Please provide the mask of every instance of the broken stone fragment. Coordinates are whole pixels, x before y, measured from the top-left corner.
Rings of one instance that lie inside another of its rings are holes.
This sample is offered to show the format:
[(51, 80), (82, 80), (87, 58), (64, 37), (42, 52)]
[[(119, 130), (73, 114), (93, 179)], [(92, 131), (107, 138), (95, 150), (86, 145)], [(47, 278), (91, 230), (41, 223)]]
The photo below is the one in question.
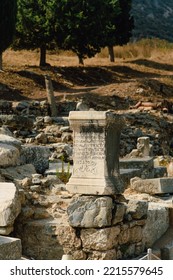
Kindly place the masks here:
[(101, 227), (109, 226), (111, 225), (112, 217), (112, 213), (113, 205), (112, 198), (108, 197), (87, 196), (83, 196), (75, 199), (71, 202), (67, 210), (67, 211), (69, 218), (69, 222), (72, 227), (92, 228), (93, 226), (94, 228)]
[[(21, 205), (18, 192), (14, 184), (12, 183), (0, 183), (0, 227), (2, 228), (11, 227), (11, 231), (12, 229), (12, 225), (13, 225), (16, 218), (20, 212), (21, 210)], [(9, 230), (8, 233), (9, 235)]]

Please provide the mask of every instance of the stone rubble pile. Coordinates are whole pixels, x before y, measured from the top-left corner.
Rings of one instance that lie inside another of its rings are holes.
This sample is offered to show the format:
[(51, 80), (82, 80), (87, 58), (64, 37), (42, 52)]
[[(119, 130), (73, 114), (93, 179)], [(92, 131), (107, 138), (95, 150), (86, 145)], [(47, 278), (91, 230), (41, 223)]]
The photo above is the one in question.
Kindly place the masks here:
[[(172, 189), (158, 178), (166, 175), (165, 168), (154, 168), (153, 155), (167, 154), (170, 152), (172, 140), (171, 136), (172, 122), (163, 117), (145, 112), (138, 114), (138, 112), (118, 112), (117, 116), (125, 118), (125, 126), (121, 127), (120, 146), (120, 150), (117, 149), (119, 138), (114, 137), (113, 129), (109, 137), (104, 138), (103, 131), (103, 122), (95, 124), (92, 120), (99, 119), (101, 112), (90, 111), (93, 117), (88, 129), (85, 121), (81, 126), (81, 119), (75, 136), (74, 130), (78, 126), (72, 127), (67, 116), (50, 117), (47, 109), (44, 112), (37, 108), (44, 105), (47, 103), (36, 103), (33, 107), (26, 102), (20, 102), (4, 108), (0, 117), (0, 160), (0, 183), (1, 198), (7, 195), (8, 199), (7, 204), (1, 203), (0, 216), (0, 235), (8, 236), (9, 234), (21, 239), (23, 254), (29, 257), (37, 259), (61, 259), (63, 253), (72, 255), (74, 259), (123, 259), (132, 258), (143, 253), (148, 246), (152, 246), (156, 238), (159, 239), (169, 227), (169, 205), (154, 197), (159, 193), (149, 191), (147, 187), (152, 184), (164, 194), (163, 189), (172, 193)], [(67, 186), (59, 179), (57, 173), (62, 171), (62, 164), (59, 168), (60, 160), (74, 165), (74, 172)], [(107, 171), (109, 179), (117, 188), (116, 193), (112, 193), (108, 185)], [(131, 194), (123, 193), (125, 187), (130, 186)], [(103, 164), (106, 152), (109, 156), (105, 159), (110, 163)], [(49, 170), (51, 163), (55, 166), (54, 171)], [(147, 144), (148, 154), (145, 154), (145, 140)], [(123, 174), (127, 179), (126, 185), (124, 185)], [(112, 139), (115, 139), (116, 146), (112, 146)], [(130, 185), (130, 177), (141, 177), (133, 179)], [(82, 112), (77, 112), (77, 121)], [(66, 112), (75, 105), (70, 104)], [(122, 158), (118, 162), (119, 151)], [(77, 146), (75, 151), (74, 144), (74, 139)], [(109, 141), (110, 136), (110, 141), (108, 145), (103, 141)], [(111, 175), (116, 174), (116, 180)], [(95, 182), (94, 191), (92, 183)], [(94, 146), (90, 145), (91, 139)], [(115, 153), (115, 158), (110, 154)], [(80, 137), (84, 137), (84, 143)], [(90, 156), (86, 156), (90, 150)], [(134, 192), (138, 193), (135, 198)], [(19, 258), (18, 252), (15, 257)], [(84, 118), (84, 111), (81, 117)]]

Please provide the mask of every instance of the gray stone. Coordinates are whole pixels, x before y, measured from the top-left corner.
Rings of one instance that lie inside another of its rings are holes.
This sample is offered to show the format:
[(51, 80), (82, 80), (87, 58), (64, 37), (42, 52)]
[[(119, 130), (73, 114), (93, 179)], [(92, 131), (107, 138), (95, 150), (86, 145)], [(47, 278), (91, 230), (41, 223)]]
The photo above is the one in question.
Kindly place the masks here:
[(129, 200), (128, 204), (127, 205), (126, 214), (130, 214), (133, 219), (143, 219), (147, 217), (148, 206), (148, 202), (146, 201), (133, 200)]
[(45, 170), (49, 168), (49, 160), (50, 152), (49, 148), (42, 146), (22, 146), (21, 158), (21, 162), (24, 164), (29, 164), (29, 163), (33, 164), (35, 168), (37, 173), (39, 173), (43, 174), (45, 171)]
[(22, 180), (26, 177), (31, 178), (33, 173), (36, 173), (36, 171), (33, 165), (31, 164), (24, 164), (26, 165), (14, 166), (16, 167), (1, 168), (0, 170), (0, 174), (5, 178), (8, 180), (13, 181), (18, 180)]
[(73, 161), (74, 161), (73, 172), (71, 177), (67, 185), (69, 192), (75, 193), (103, 195), (109, 195), (117, 193), (122, 193), (124, 189), (123, 183), (120, 179), (119, 168), (119, 145), (120, 133), (124, 123), (121, 117), (109, 111), (105, 112), (91, 111), (83, 111), (79, 112), (70, 112), (69, 120), (74, 132)]
[(5, 144), (0, 143), (0, 167), (4, 167), (15, 166), (18, 164), (19, 164), (20, 158), (20, 153), (18, 149), (19, 148), (14, 147), (13, 145)]
[(30, 118), (26, 116), (16, 115), (12, 115), (13, 114), (9, 115), (0, 115), (0, 125), (5, 125), (9, 127), (10, 128), (15, 129), (26, 128), (26, 126), (28, 130), (31, 129), (32, 129), (33, 125), (33, 120)]
[(47, 144), (48, 141), (47, 136), (45, 133), (42, 132), (38, 134), (35, 138), (36, 142), (40, 144)]
[(0, 260), (20, 260), (22, 256), (22, 248), (20, 239), (15, 238), (7, 237), (0, 236)]
[(114, 212), (115, 210), (115, 214), (113, 215), (112, 224), (115, 225), (123, 221), (124, 220), (124, 216), (126, 209), (126, 205), (122, 203), (116, 203), (114, 207), (115, 208)]
[(140, 150), (140, 154), (141, 153), (143, 157), (150, 156), (152, 156), (151, 151), (151, 147), (149, 141), (149, 137), (139, 137), (137, 140), (137, 148), (139, 152)]
[(20, 141), (13, 137), (8, 135), (0, 134), (0, 144), (12, 145), (13, 146), (19, 149), (21, 148), (21, 141)]
[(146, 248), (150, 248), (167, 230), (169, 226), (169, 209), (163, 206), (156, 203), (149, 203), (149, 205), (146, 223), (143, 229), (143, 242), (145, 243), (146, 247)]
[(14, 184), (12, 183), (0, 183), (0, 227), (12, 226), (16, 218), (20, 212), (21, 208), (20, 200), (19, 199), (17, 190)]
[(153, 178), (154, 174), (153, 167), (154, 169), (153, 157), (143, 157), (141, 158), (124, 158), (120, 159), (119, 163), (120, 167), (120, 169), (140, 169), (141, 171), (141, 177), (144, 178)]
[(157, 178), (141, 180), (140, 178), (135, 178), (131, 179), (131, 187), (132, 189), (142, 193), (154, 194), (173, 193), (173, 178), (169, 177), (164, 177), (166, 178)]
[(8, 129), (9, 128), (3, 125), (4, 126), (0, 127), (0, 134), (7, 135), (13, 137), (13, 133)]
[(69, 222), (72, 227), (93, 228), (110, 226), (111, 225), (112, 217), (112, 211), (113, 207), (112, 198), (108, 197), (99, 197), (87, 196), (83, 196), (77, 198), (72, 201), (68, 207), (67, 211), (69, 218)]

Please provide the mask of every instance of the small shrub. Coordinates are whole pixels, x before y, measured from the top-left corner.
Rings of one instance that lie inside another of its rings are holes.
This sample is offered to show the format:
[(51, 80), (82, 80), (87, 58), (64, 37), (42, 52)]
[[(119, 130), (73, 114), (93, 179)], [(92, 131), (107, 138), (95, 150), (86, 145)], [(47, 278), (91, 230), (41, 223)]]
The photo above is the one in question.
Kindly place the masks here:
[(65, 170), (64, 162), (64, 158), (62, 155), (61, 160), (61, 166), (60, 170), (58, 167), (56, 173), (56, 174), (59, 179), (64, 183), (66, 184), (69, 180), (71, 175), (70, 170), (70, 162), (68, 162), (67, 169)]

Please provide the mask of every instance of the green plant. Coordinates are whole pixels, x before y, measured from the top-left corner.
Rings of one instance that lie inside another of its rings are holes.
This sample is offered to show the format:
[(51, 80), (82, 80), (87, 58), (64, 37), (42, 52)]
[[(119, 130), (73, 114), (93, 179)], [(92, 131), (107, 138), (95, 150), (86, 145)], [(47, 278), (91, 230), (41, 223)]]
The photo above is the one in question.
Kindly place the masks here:
[(68, 182), (71, 175), (70, 170), (70, 162), (68, 162), (67, 168), (65, 171), (65, 165), (64, 158), (65, 157), (61, 156), (61, 166), (60, 170), (59, 168), (57, 168), (56, 173), (56, 175), (62, 182), (66, 184)]

